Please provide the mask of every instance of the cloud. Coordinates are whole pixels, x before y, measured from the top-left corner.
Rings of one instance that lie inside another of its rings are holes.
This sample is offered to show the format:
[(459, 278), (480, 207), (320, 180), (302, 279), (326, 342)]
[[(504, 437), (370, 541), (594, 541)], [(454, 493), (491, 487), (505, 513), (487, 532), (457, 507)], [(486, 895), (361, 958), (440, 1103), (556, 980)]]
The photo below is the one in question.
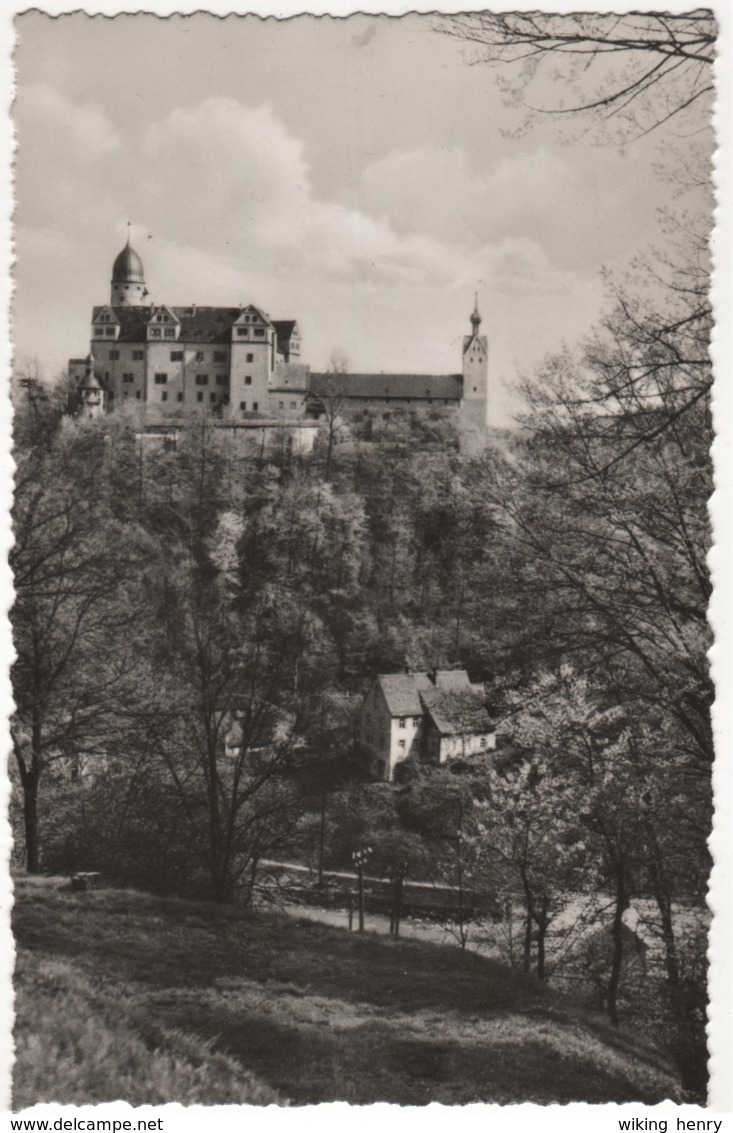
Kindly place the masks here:
[(40, 134), (44, 139), (44, 145), (82, 165), (89, 165), (121, 149), (122, 141), (117, 129), (102, 108), (93, 103), (75, 104), (51, 86), (40, 84), (24, 88), (18, 100), (16, 110), (19, 144)]

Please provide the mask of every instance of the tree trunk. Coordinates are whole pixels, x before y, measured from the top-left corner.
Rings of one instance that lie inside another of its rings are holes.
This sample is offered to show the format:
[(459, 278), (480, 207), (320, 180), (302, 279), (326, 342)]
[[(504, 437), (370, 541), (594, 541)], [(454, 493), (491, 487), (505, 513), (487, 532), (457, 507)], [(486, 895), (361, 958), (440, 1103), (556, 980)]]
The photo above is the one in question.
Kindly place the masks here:
[(626, 891), (624, 863), (616, 863), (616, 898), (611, 932), (612, 940), (612, 946), (611, 969), (607, 993), (607, 1011), (612, 1025), (617, 1027), (619, 1023), (617, 999), (623, 961), (623, 914), (628, 906), (628, 896)]
[(532, 932), (533, 924), (531, 912), (527, 909), (525, 921), (524, 943), (523, 952), (523, 970), (529, 974), (531, 966)]
[(40, 853), (38, 811), (38, 798), (39, 776), (34, 768), (23, 779), (23, 802), (25, 845), (26, 869), (29, 874), (38, 874), (40, 870)]

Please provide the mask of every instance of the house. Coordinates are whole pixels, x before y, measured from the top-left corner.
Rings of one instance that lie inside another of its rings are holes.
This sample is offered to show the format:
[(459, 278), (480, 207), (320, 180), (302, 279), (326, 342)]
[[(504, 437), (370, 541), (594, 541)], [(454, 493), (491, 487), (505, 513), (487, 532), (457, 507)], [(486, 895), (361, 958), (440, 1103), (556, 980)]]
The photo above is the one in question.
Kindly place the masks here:
[(469, 757), (494, 749), (496, 744), (495, 728), (485, 708), (483, 686), (470, 683), (466, 670), (435, 670), (431, 672), (383, 674), (376, 677), (364, 699), (360, 716), (360, 743), (369, 760), (371, 772), (379, 779), (392, 782), (397, 767), (410, 757), (439, 765), (454, 759)]

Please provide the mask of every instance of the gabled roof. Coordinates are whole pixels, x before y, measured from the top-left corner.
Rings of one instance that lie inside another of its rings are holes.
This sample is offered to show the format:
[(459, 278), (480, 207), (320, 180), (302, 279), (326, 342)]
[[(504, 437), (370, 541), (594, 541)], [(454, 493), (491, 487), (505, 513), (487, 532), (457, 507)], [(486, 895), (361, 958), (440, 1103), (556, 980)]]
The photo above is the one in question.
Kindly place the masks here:
[[(111, 316), (111, 321), (119, 323), (119, 317), (116, 309), (109, 305), (103, 305), (93, 307), (93, 315), (92, 322), (94, 323), (101, 320), (101, 315), (106, 315)], [(104, 321), (110, 321), (109, 319)]]
[(483, 696), (475, 685), (461, 691), (447, 691), (437, 688), (431, 688), (421, 693), (421, 699), (432, 722), (441, 735), (467, 735), (486, 734), (494, 731), (494, 726), (484, 706)]
[(93, 322), (103, 312), (109, 311), (120, 325), (119, 342), (146, 342), (147, 328), (153, 310), (167, 310), (180, 324), (181, 328), (179, 341), (206, 344), (219, 344), (226, 345), (231, 342), (231, 329), (243, 313), (256, 313), (269, 326), (269, 320), (258, 308), (250, 307), (243, 310), (239, 307), (166, 307), (160, 305), (153, 309), (149, 307), (99, 306), (93, 308)]
[(272, 320), (272, 324), (275, 329), (278, 340), (288, 340), (292, 335), (297, 326), (296, 320)]
[(349, 374), (311, 373), (310, 392), (317, 396), (333, 397), (386, 398), (391, 397), (445, 400), (460, 400), (463, 394), (463, 379), (461, 375), (390, 374), (357, 373)]
[(377, 680), (384, 696), (391, 716), (422, 716), (424, 711), (420, 698), (420, 690), (432, 687), (428, 673), (413, 673), (378, 675)]
[(238, 310), (236, 319), (234, 320), (235, 324), (242, 324), (245, 320), (245, 316), (250, 316), (255, 315), (263, 325), (271, 325), (270, 321), (266, 313), (252, 304), (250, 304)]
[(153, 322), (156, 321), (156, 316), (160, 314), (168, 315), (174, 322), (178, 323), (181, 321), (176, 314), (175, 309), (163, 304), (159, 304), (149, 308), (150, 313), (149, 318), (149, 322)]

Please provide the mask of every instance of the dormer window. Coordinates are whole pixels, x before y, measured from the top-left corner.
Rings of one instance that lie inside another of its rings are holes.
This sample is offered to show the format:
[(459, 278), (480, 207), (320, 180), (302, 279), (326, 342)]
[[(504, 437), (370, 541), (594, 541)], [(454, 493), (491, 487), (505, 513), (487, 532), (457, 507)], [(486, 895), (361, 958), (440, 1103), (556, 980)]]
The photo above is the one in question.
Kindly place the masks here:
[(149, 327), (150, 338), (161, 338), (161, 329), (157, 327)]
[(265, 332), (264, 328), (255, 328), (254, 333), (256, 337), (264, 337), (265, 333)]

